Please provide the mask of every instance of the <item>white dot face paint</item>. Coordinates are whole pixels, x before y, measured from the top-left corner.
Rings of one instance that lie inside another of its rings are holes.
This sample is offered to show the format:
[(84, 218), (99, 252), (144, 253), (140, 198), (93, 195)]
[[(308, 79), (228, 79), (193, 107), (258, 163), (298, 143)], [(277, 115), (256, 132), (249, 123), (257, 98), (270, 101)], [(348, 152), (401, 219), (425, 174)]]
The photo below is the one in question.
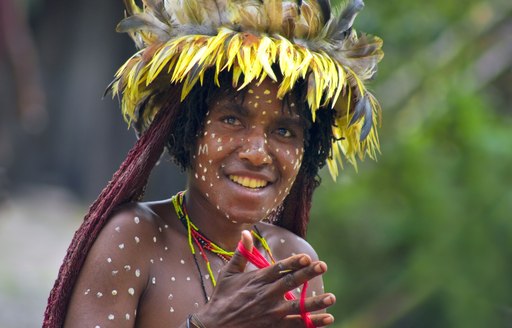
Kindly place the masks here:
[(129, 287), (128, 292), (131, 296), (133, 296), (135, 292), (134, 288), (130, 288)]
[(263, 219), (277, 206), (283, 201), (294, 182), (298, 171), (290, 168), (300, 167), (302, 160), (296, 150), (304, 148), (304, 124), (301, 117), (289, 107), (289, 103), (277, 98), (278, 84), (274, 84), (269, 80), (264, 80), (261, 84), (251, 83), (243, 97), (236, 97), (236, 91), (222, 91), (212, 99), (204, 130), (198, 138), (196, 151), (197, 157), (192, 159), (189, 183), (190, 190), (198, 191), (204, 196), (204, 200), (217, 209), (216, 215), (223, 216), (230, 222), (252, 223)]
[(140, 222), (140, 218), (138, 217), (134, 217), (134, 220), (135, 224), (139, 224)]

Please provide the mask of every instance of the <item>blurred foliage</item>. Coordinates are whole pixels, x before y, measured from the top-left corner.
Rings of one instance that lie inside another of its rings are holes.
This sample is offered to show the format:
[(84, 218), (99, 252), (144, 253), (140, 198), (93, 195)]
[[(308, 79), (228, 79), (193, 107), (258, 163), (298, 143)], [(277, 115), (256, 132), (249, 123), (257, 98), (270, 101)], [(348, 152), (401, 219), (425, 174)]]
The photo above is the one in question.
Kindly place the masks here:
[(359, 173), (347, 166), (336, 184), (325, 173), (323, 183), (316, 193), (308, 238), (330, 267), (325, 280), (326, 290), (337, 294), (337, 304), (331, 312), (336, 316), (336, 327), (507, 327), (512, 325), (512, 214), (512, 118), (510, 109), (512, 41), (512, 5), (504, 1), (468, 1), (463, 4), (438, 0), (412, 3), (403, 0), (369, 1), (356, 23), (356, 28), (384, 37), (386, 55), (380, 67), (379, 75), (372, 86), (383, 105), (383, 125), (381, 131), (382, 153), (377, 162), (365, 161), (359, 168)]

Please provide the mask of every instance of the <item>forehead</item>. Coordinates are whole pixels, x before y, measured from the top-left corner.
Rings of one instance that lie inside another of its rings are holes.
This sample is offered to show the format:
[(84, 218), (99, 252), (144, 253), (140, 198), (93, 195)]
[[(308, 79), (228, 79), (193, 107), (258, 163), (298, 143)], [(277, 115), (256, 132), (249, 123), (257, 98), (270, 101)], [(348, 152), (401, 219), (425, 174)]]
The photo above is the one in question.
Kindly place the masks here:
[(279, 99), (277, 95), (279, 87), (279, 84), (269, 79), (266, 79), (260, 83), (253, 81), (242, 89), (238, 90), (230, 86), (221, 86), (211, 99), (210, 105), (222, 103), (229, 103), (236, 107), (242, 111), (260, 112), (276, 114), (276, 110), (280, 115), (289, 116), (300, 116), (297, 104), (296, 97), (292, 94), (286, 95), (283, 99)]

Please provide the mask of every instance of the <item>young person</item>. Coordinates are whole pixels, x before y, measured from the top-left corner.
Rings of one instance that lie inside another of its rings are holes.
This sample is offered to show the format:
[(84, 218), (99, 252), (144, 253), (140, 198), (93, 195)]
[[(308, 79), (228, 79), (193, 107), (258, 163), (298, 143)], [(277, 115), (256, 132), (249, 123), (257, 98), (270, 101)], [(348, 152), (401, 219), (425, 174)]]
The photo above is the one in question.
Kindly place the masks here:
[[(309, 327), (330, 325), (335, 319), (324, 311), (335, 303), (335, 295), (324, 293), (322, 279), (327, 267), (304, 239), (309, 218), (312, 194), (318, 184), (317, 171), (327, 163), (334, 178), (342, 156), (354, 163), (356, 156), (372, 155), (379, 148), (375, 127), (380, 107), (363, 83), (374, 75), (377, 62), (382, 58), (381, 39), (357, 35), (352, 28), (353, 19), (363, 5), (361, 1), (350, 1), (338, 17), (333, 15), (329, 3), (324, 1), (287, 2), (283, 1), (171, 1), (145, 0), (141, 9), (131, 0), (126, 0), (127, 16), (119, 25), (119, 31), (129, 32), (140, 49), (118, 72), (109, 90), (120, 96), (124, 115), (140, 134), (140, 139), (110, 183), (93, 205), (82, 226), (76, 233), (49, 299), (44, 327)], [(138, 203), (150, 172), (165, 146), (178, 165), (187, 172), (187, 189), (166, 201)]]

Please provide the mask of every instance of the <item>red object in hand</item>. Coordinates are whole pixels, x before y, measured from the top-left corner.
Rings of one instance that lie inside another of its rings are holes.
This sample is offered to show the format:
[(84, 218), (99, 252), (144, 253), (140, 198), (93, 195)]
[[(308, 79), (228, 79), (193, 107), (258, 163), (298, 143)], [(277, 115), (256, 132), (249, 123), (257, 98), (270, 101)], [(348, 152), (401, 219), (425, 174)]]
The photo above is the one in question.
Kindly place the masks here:
[[(248, 261), (260, 269), (266, 267), (271, 265), (261, 254), (254, 246), (251, 253), (245, 247), (241, 241), (240, 241), (237, 248), (241, 255), (245, 257)], [(312, 321), (310, 317), (310, 313), (306, 312), (305, 305), (306, 292), (308, 285), (307, 280), (303, 285), (300, 298), (300, 306), (301, 316), (306, 325), (307, 328), (316, 328)], [(289, 291), (284, 294), (285, 299), (290, 300), (296, 299), (296, 297)]]

